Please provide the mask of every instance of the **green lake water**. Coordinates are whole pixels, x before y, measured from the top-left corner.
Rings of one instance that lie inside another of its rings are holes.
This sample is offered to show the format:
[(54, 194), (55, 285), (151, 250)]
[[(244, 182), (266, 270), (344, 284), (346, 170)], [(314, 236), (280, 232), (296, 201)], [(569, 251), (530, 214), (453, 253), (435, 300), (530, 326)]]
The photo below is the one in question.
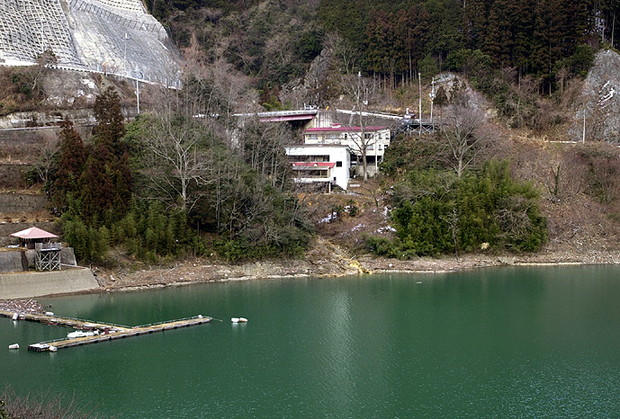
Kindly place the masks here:
[[(51, 298), (40, 300), (58, 315), (130, 325), (144, 324), (202, 314), (223, 320), (210, 324), (46, 353), (27, 352), (27, 344), (66, 336), (70, 329), (0, 318), (0, 385), (9, 384), (18, 395), (62, 395), (101, 415), (127, 418), (318, 417), (350, 418), (467, 417), (620, 417), (620, 268), (612, 266), (536, 267), (502, 268), (443, 275), (393, 275), (328, 279), (283, 279), (196, 285), (150, 291)], [(232, 325), (230, 317), (247, 316), (249, 323)], [(20, 343), (22, 350), (8, 351), (10, 343)]]

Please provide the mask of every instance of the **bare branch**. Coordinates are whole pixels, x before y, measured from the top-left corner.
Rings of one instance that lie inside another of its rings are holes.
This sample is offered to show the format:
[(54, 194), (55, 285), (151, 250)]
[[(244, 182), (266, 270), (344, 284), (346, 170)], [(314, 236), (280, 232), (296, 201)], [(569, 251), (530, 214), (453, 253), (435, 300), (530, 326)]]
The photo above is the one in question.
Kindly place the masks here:
[(471, 165), (479, 155), (481, 151), (487, 147), (491, 137), (490, 133), (486, 126), (486, 123), (483, 112), (479, 110), (456, 105), (452, 105), (447, 110), (443, 119), (446, 125), (442, 132), (452, 156), (452, 164), (458, 178), (461, 177), (465, 169)]

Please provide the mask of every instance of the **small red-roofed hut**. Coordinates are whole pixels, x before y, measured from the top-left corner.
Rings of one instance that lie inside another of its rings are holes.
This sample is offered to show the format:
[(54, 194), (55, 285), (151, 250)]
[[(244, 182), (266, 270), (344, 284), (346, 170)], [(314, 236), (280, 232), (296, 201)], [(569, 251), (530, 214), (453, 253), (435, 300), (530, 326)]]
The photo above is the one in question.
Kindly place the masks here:
[(20, 245), (30, 249), (35, 249), (35, 268), (40, 271), (61, 270), (61, 254), (62, 246), (56, 240), (59, 236), (36, 227), (32, 227), (12, 234), (10, 235), (20, 239)]
[(20, 244), (26, 247), (31, 248), (35, 248), (35, 243), (48, 243), (53, 240), (58, 238), (58, 236), (54, 234), (41, 229), (36, 227), (32, 227), (12, 234), (10, 236), (20, 238)]

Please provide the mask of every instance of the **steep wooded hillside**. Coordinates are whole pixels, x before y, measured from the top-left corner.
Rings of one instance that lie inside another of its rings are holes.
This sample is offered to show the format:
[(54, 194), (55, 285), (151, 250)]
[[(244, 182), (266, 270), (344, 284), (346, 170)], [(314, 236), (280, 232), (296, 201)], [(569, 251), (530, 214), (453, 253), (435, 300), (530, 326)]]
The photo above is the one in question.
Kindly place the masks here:
[[(191, 253), (216, 254), (233, 259), (298, 253), (304, 249), (313, 226), (318, 233), (358, 253), (387, 247), (387, 241), (369, 241), (367, 235), (391, 241), (391, 256), (480, 251), (605, 251), (617, 248), (620, 191), (617, 140), (617, 53), (597, 48), (611, 39), (608, 25), (617, 9), (615, 3), (586, 3), (562, 11), (557, 20), (542, 20), (546, 10), (538, 9), (525, 29), (518, 24), (504, 30), (529, 40), (493, 48), (491, 27), (513, 24), (521, 9), (511, 6), (498, 18), (506, 2), (423, 1), (412, 8), (406, 3), (361, 2), (355, 7), (334, 2), (257, 1), (208, 3), (188, 1), (147, 3), (166, 24), (184, 54), (185, 87), (174, 91), (153, 90), (142, 105), (142, 116), (116, 133), (109, 145), (98, 132), (82, 132), (88, 164), (72, 169), (75, 181), (61, 186), (59, 178), (62, 149), (54, 148), (59, 139), (75, 138), (74, 132), (44, 134), (49, 148), (37, 139), (2, 156), (8, 174), (19, 150), (21, 175), (5, 187), (8, 191), (28, 188), (51, 195), (50, 207), (65, 213), (63, 224), (73, 238), (84, 243), (85, 255), (96, 246), (113, 249), (118, 260), (123, 256), (159, 261)], [(396, 136), (382, 168), (383, 175), (346, 195), (299, 194), (293, 187), (281, 146), (295, 137), (288, 128), (249, 123), (240, 128), (232, 117), (234, 111), (301, 107), (305, 104), (362, 110), (421, 111), (423, 119), (433, 117), (443, 129), (432, 135)], [(116, 85), (118, 112), (134, 116), (138, 99), (132, 83), (99, 76), (69, 77), (43, 66), (4, 70), (2, 113), (11, 121), (17, 109), (31, 112), (18, 116), (30, 126), (54, 124), (82, 107), (92, 107), (110, 86)], [(442, 234), (443, 247), (435, 248), (419, 240), (408, 216), (430, 226), (418, 212), (437, 209), (433, 234)], [(105, 199), (106, 189), (125, 188), (117, 194), (116, 214)], [(475, 191), (483, 192), (492, 206), (476, 209)], [(540, 51), (544, 29), (563, 36), (546, 39), (548, 51)], [(91, 111), (84, 121), (104, 127), (108, 124)], [(570, 11), (581, 24), (572, 33), (566, 24)], [(466, 215), (457, 211), (464, 203), (478, 213)], [(566, 143), (571, 139), (582, 139), (585, 121), (586, 143)], [(108, 158), (111, 154), (123, 161), (122, 170)], [(5, 214), (7, 222), (25, 217)], [(479, 15), (469, 9), (484, 4)], [(399, 223), (389, 215), (400, 210)], [(176, 149), (182, 161), (173, 161)], [(487, 21), (473, 22), (482, 15)], [(175, 243), (174, 234), (184, 235)]]
[[(355, 74), (359, 71), (376, 76), (389, 86), (397, 87), (422, 77), (429, 78), (439, 71), (456, 70), (479, 76), (491, 69), (514, 69), (516, 78), (530, 76), (536, 79), (538, 90), (550, 93), (571, 76), (586, 74), (593, 52), (603, 45), (616, 46), (618, 41), (614, 28), (615, 17), (620, 13), (620, 7), (616, 1), (580, 1), (558, 0), (539, 2), (528, 0), (511, 1), (499, 0), (426, 0), (413, 3), (405, 1), (358, 1), (353, 4), (343, 0), (303, 2), (293, 0), (245, 1), (228, 2), (183, 0), (169, 1), (148, 0), (148, 9), (170, 29), (174, 39), (181, 48), (187, 48), (195, 41), (207, 61), (214, 62), (221, 60), (233, 65), (235, 69), (255, 79), (256, 84), (263, 92), (263, 102), (273, 104), (274, 96), (282, 83), (292, 80), (304, 73), (310, 62), (326, 47), (331, 48), (340, 59), (335, 71)], [(322, 85), (323, 96), (338, 95), (338, 91)]]

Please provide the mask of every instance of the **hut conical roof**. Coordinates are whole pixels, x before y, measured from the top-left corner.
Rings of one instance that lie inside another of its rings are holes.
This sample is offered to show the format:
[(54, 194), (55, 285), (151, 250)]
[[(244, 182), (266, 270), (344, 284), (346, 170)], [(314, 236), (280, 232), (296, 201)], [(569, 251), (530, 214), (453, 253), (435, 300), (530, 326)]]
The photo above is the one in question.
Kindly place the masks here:
[(58, 236), (36, 227), (32, 227), (9, 235), (15, 237), (23, 239), (37, 239), (54, 238), (58, 238)]

